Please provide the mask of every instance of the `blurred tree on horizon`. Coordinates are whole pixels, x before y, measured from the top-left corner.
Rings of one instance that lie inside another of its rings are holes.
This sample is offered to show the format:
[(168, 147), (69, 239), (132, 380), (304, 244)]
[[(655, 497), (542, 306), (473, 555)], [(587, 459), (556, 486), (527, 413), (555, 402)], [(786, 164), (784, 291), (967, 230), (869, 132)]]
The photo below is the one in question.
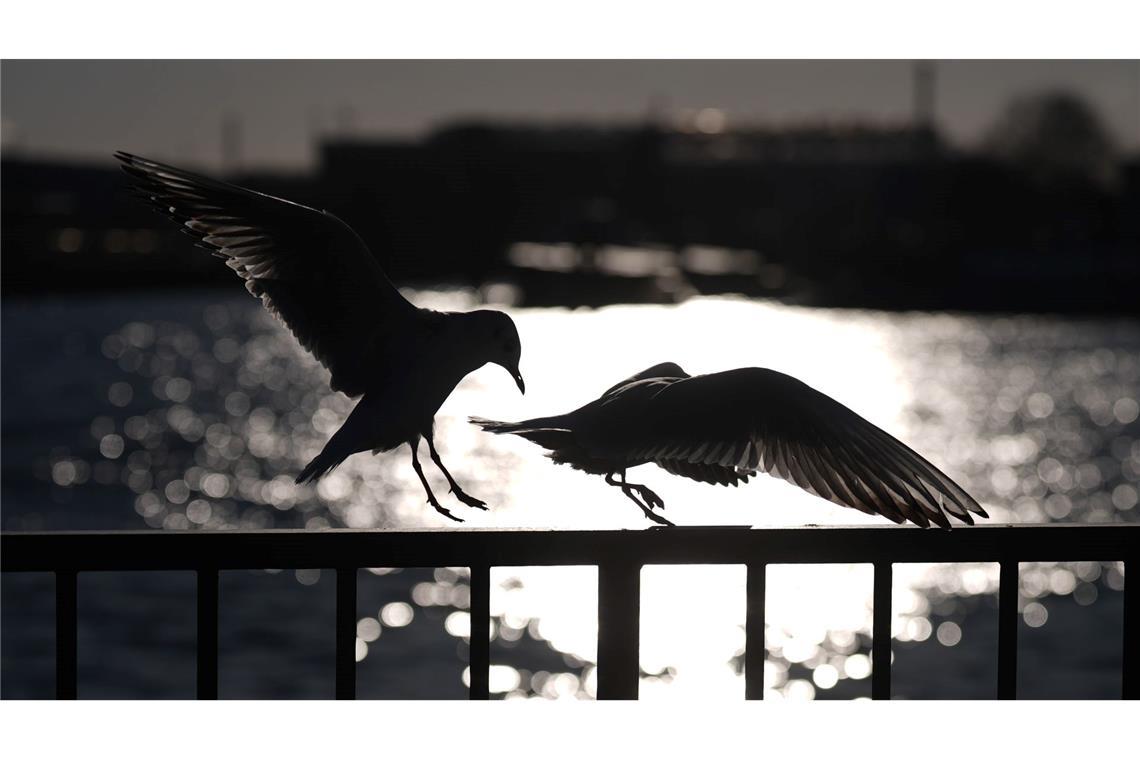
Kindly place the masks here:
[(1044, 91), (1015, 98), (1010, 102), (983, 139), (983, 151), (1002, 161), (1015, 165), (1041, 184), (1048, 185), (1092, 184), (1108, 190), (1118, 183), (1120, 158), (1116, 142), (1099, 113), (1089, 102), (1077, 95), (1063, 91)]

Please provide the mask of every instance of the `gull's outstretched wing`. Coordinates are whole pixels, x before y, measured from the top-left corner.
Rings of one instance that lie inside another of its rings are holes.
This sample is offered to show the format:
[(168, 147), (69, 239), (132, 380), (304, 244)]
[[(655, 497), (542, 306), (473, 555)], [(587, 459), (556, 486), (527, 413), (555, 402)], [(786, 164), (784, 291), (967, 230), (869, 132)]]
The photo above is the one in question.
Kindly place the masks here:
[(288, 326), (303, 346), (330, 370), (332, 388), (355, 397), (368, 388), (370, 372), (379, 359), (373, 355), (379, 344), (390, 342), (390, 336), (403, 330), (415, 331), (419, 310), (398, 293), (366, 246), (353, 230), (331, 214), (118, 151), (115, 155), (134, 182), (137, 193), (178, 224), (202, 246), (218, 255), (245, 280), (247, 289)]
[(946, 513), (972, 525), (972, 514), (988, 517), (982, 507), (958, 485), (913, 450), (840, 403), (796, 379), (771, 370), (750, 368), (694, 377), (661, 385), (649, 399), (635, 399), (637, 424), (627, 417), (619, 434), (630, 458), (653, 462), (681, 475), (686, 464), (714, 465), (737, 472), (765, 471), (835, 503), (884, 516), (896, 522), (909, 520), (926, 528), (932, 522), (947, 528), (950, 524)]
[(603, 393), (603, 397), (610, 394), (626, 385), (643, 379), (660, 378), (687, 378), (691, 376), (673, 362), (665, 362), (653, 366), (619, 382), (612, 386)]

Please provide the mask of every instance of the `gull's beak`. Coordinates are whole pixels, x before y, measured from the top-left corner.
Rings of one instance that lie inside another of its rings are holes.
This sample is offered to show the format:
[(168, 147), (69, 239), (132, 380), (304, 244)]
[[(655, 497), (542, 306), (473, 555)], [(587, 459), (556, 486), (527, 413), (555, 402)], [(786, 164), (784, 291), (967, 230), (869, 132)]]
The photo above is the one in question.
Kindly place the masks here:
[(525, 384), (517, 363), (511, 364), (505, 361), (500, 362), (495, 362), (509, 373), (514, 380), (520, 392), (525, 394)]

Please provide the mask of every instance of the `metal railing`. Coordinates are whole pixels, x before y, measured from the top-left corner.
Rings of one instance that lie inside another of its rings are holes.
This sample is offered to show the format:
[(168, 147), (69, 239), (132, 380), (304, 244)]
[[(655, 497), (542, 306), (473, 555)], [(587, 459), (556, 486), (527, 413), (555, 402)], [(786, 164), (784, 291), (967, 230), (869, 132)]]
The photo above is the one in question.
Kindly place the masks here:
[(355, 698), (355, 644), (357, 573), (361, 567), (470, 567), (470, 698), (488, 699), (490, 568), (494, 566), (593, 565), (598, 566), (598, 699), (637, 699), (639, 686), (640, 569), (648, 564), (743, 564), (748, 568), (745, 667), (746, 699), (761, 699), (763, 692), (765, 581), (767, 564), (873, 563), (874, 569), (872, 651), (872, 698), (891, 698), (891, 606), (892, 564), (915, 562), (999, 562), (998, 699), (1016, 698), (1018, 563), (1033, 561), (1124, 561), (1125, 567), (1122, 696), (1134, 700), (1140, 692), (1140, 622), (1137, 609), (1140, 584), (1128, 583), (1128, 572), (1140, 572), (1140, 525), (1032, 526), (977, 526), (950, 531), (901, 527), (762, 529), (710, 527), (631, 531), (359, 531), (355, 530), (299, 531), (8, 533), (0, 535), (0, 570), (53, 572), (56, 579), (56, 694), (61, 700), (77, 697), (77, 573), (88, 571), (196, 570), (197, 576), (197, 697), (215, 700), (218, 689), (218, 578), (221, 570), (276, 568), (332, 568), (336, 570), (336, 697)]

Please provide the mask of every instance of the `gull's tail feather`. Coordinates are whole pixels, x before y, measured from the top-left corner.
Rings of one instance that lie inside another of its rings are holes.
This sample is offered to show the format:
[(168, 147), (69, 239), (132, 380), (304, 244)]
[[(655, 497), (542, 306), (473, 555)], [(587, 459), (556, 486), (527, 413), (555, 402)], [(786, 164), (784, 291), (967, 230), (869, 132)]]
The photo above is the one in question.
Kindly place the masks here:
[(348, 455), (329, 450), (333, 447), (326, 446), (314, 459), (310, 461), (297, 477), (295, 483), (300, 484), (314, 482), (333, 470), (346, 459)]
[(515, 423), (491, 420), (473, 416), (469, 418), (469, 422), (480, 427), (485, 431), (498, 434), (515, 433), (520, 431), (524, 428), (521, 423)]
[(543, 430), (550, 431), (563, 431), (568, 432), (569, 428), (563, 416), (537, 418), (515, 422), (503, 422), (473, 416), (469, 418), (469, 422), (481, 427), (484, 431), (500, 434), (521, 434), (526, 432)]
[(538, 418), (519, 422), (504, 422), (475, 417), (470, 417), (468, 421), (480, 427), (485, 431), (498, 434), (514, 434), (527, 439), (545, 448), (553, 450), (566, 445), (568, 439), (572, 439), (572, 432), (564, 425), (564, 421), (559, 417)]

